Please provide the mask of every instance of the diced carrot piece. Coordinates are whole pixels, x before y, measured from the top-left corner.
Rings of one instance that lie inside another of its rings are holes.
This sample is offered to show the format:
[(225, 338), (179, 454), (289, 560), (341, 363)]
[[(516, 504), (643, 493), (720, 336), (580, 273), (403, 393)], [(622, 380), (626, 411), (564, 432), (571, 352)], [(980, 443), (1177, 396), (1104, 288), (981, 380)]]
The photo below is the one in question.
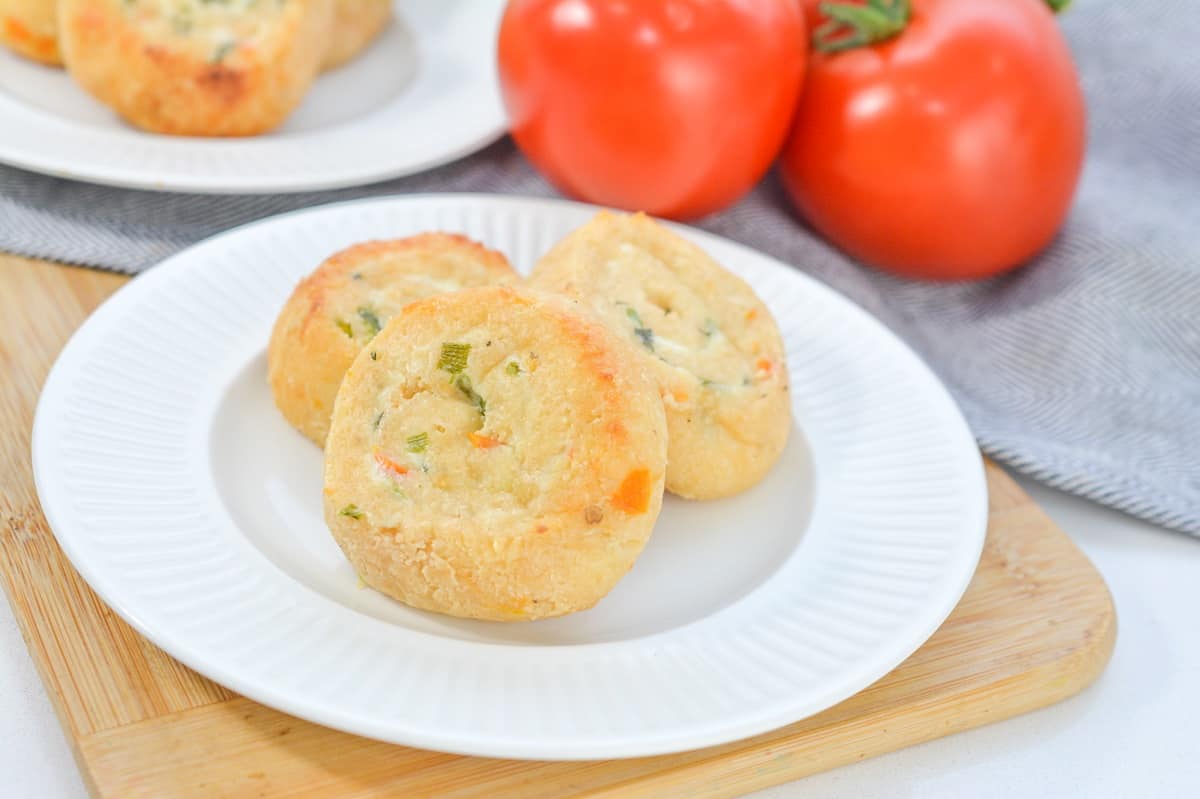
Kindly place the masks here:
[(381, 453), (377, 452), (374, 455), (375, 461), (382, 471), (393, 477), (402, 477), (408, 473), (409, 469)]
[(630, 471), (623, 480), (615, 493), (611, 496), (611, 502), (614, 507), (631, 515), (641, 514), (647, 512), (650, 503), (651, 489), (651, 482), (649, 470), (643, 468)]
[(472, 444), (479, 449), (491, 449), (504, 443), (498, 439), (473, 431), (467, 434)]

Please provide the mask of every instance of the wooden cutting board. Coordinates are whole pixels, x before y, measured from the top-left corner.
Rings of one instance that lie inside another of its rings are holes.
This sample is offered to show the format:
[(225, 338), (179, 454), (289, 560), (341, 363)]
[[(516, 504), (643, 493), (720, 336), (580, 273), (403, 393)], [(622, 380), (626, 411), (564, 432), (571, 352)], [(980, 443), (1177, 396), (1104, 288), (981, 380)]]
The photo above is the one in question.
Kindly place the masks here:
[(380, 743), (312, 725), (237, 696), (185, 668), (138, 635), (100, 602), (69, 565), (41, 514), (30, 471), (30, 427), (39, 389), (59, 349), (92, 309), (126, 280), (122, 277), (0, 255), (0, 353), (4, 368), (0, 401), (0, 574), (11, 605), (91, 791), (98, 797), (396, 797), (730, 797), (1029, 711), (1079, 692), (1102, 672), (1114, 646), (1116, 622), (1109, 590), (1088, 560), (999, 467), (989, 463), (990, 519), (986, 547), (975, 578), (952, 616), (918, 652), (872, 687), (819, 715), (757, 738), (695, 752), (633, 760), (573, 763), (502, 761), (441, 754)]

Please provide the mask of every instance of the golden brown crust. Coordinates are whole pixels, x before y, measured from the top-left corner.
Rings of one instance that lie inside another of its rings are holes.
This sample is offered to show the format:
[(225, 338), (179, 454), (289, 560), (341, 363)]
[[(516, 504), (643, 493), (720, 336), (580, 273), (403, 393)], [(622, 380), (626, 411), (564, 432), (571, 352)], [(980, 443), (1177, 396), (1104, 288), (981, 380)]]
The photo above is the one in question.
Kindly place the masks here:
[(56, 0), (0, 0), (0, 41), (14, 51), (28, 58), (50, 65), (62, 65), (59, 49), (56, 16)]
[(364, 242), (333, 254), (298, 285), (278, 316), (268, 348), (268, 375), (276, 404), (291, 424), (319, 445), (324, 444), (337, 390), (349, 365), (369, 340), (374, 317), (381, 327), (407, 303), (437, 293), (468, 287), (516, 282), (517, 277), (504, 255), (458, 234), (426, 233), (402, 239)]
[(365, 583), (412, 606), (465, 617), (511, 621), (562, 615), (592, 606), (628, 571), (647, 540), (660, 509), (666, 465), (666, 421), (654, 379), (607, 328), (565, 297), (492, 286), (436, 296), (407, 305), (374, 341), (353, 363), (339, 392), (326, 451), (324, 516), (335, 538)]
[[(206, 136), (235, 136), (259, 134), (275, 127), (298, 105), (318, 71), (327, 47), (324, 40), (332, 17), (332, 0), (290, 0), (253, 6), (254, 10), (238, 11), (193, 0), (187, 2), (200, 10), (180, 21), (168, 5), (143, 1), (128, 5), (121, 0), (59, 0), (60, 42), (67, 68), (82, 87), (137, 127), (160, 133)], [(224, 38), (230, 27), (237, 27), (241, 34)]]
[(531, 285), (581, 299), (617, 332), (657, 376), (666, 408), (670, 436), (667, 490), (697, 500), (727, 496), (750, 487), (764, 476), (782, 453), (791, 427), (790, 402), (782, 341), (771, 313), (745, 282), (728, 272), (696, 246), (645, 216), (601, 212), (591, 222), (568, 235), (538, 262), (530, 279)]
[(323, 70), (333, 69), (356, 57), (370, 45), (392, 19), (392, 0), (335, 0), (334, 19), (328, 45), (328, 51), (322, 65)]

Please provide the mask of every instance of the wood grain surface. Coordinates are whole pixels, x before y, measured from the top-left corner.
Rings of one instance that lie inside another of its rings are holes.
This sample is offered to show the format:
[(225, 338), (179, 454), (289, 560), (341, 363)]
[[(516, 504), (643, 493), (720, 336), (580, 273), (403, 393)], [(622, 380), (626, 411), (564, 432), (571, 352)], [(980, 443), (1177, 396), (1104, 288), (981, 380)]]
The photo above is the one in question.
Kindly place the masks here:
[(1087, 559), (999, 467), (987, 464), (990, 499), (989, 533), (980, 566), (962, 602), (941, 629), (912, 657), (872, 687), (821, 714), (771, 733), (724, 746), (662, 757), (577, 763), (502, 761), (441, 754), (380, 743), (312, 725), (241, 698), (183, 667), (137, 634), (100, 602), (64, 558), (40, 510), (31, 475), (30, 430), (39, 389), (58, 351), (92, 309), (127, 280), (119, 276), (0, 255), (0, 353), (4, 376), (0, 402), (0, 579), (92, 794), (109, 799), (144, 797), (522, 797), (730, 797), (1042, 707), (1076, 693), (1100, 675), (1115, 641), (1116, 617), (1107, 587)]

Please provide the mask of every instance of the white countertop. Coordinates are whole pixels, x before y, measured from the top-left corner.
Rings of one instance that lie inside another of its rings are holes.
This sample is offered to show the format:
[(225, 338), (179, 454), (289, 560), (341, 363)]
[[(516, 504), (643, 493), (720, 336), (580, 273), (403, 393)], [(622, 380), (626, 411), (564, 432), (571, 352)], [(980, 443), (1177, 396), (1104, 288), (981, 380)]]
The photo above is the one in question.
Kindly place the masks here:
[[(981, 799), (1012, 796), (1161, 797), (1200, 796), (1200, 541), (1166, 532), (1101, 507), (1021, 480), (1022, 484), (1098, 566), (1115, 596), (1119, 623), (1118, 641), (1110, 666), (1098, 682), (1078, 696), (1044, 710), (763, 791), (756, 799), (822, 799), (826, 797), (944, 797)], [(82, 799), (87, 793), (7, 603), (0, 603), (0, 774), (4, 774), (5, 796), (53, 799)]]

